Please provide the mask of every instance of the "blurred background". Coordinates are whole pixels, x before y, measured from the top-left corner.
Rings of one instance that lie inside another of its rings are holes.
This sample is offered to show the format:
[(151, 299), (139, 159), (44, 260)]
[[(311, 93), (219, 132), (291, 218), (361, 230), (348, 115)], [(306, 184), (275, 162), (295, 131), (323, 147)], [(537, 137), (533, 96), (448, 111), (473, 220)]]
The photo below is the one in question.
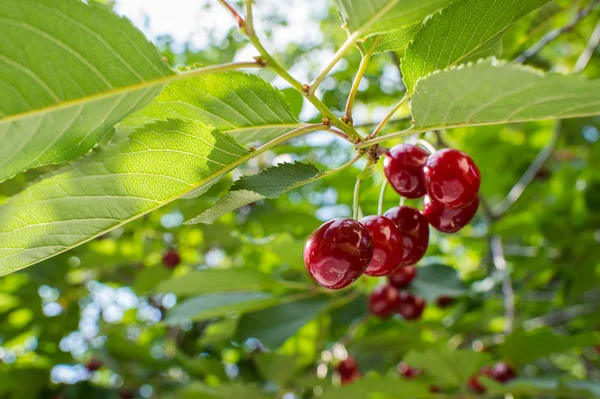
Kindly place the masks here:
[[(597, 329), (600, 325), (600, 118), (556, 121), (459, 129), (423, 135), (436, 147), (450, 146), (469, 153), (483, 172), (482, 192), (491, 207), (497, 207), (544, 148), (549, 156), (521, 197), (500, 219), (491, 221), (482, 209), (471, 224), (457, 235), (445, 235), (432, 230), (430, 248), (420, 267), (444, 265), (443, 272), (419, 275), (413, 288), (429, 301), (420, 321), (409, 323), (396, 317), (385, 321), (367, 317), (366, 297), (380, 281), (365, 277), (347, 292), (322, 294), (306, 274), (301, 255), (306, 238), (320, 223), (335, 217), (351, 217), (353, 182), (363, 163), (274, 199), (262, 201), (233, 212), (211, 225), (183, 225), (184, 221), (212, 206), (236, 178), (282, 162), (303, 161), (331, 169), (348, 161), (353, 154), (347, 142), (318, 133), (279, 147), (255, 159), (215, 185), (205, 196), (192, 200), (179, 200), (69, 252), (0, 279), (0, 398), (255, 398), (311, 398), (339, 383), (332, 375), (333, 365), (348, 353), (357, 358), (365, 374), (397, 376), (396, 366), (409, 351), (445, 347), (486, 353), (491, 359), (508, 361), (525, 377), (569, 378), (600, 382)], [(176, 68), (249, 60), (257, 53), (243, 37), (229, 14), (214, 0), (123, 0), (103, 2), (133, 22)], [(311, 80), (346, 38), (332, 0), (256, 0), (256, 29), (268, 49), (303, 83)], [(360, 86), (354, 117), (356, 126), (369, 133), (404, 93), (396, 53), (375, 55)], [(515, 24), (505, 33), (503, 59), (512, 60), (551, 30), (568, 24), (584, 1), (555, 0)], [(577, 61), (600, 19), (600, 8), (544, 48), (527, 63), (545, 71), (569, 73)], [(343, 110), (361, 54), (353, 50), (321, 85), (318, 94), (333, 110)], [(263, 70), (258, 73), (284, 92), (294, 111), (305, 121), (320, 121), (320, 115), (282, 80)], [(379, 165), (372, 179), (366, 181), (360, 197), (363, 214), (375, 213), (383, 174)], [(45, 167), (19, 175), (0, 185), (0, 202), (54, 168)], [(509, 282), (516, 302), (515, 332), (510, 341), (502, 336), (506, 326), (504, 293)], [(494, 265), (490, 244), (492, 236), (500, 240), (510, 276)], [(385, 128), (388, 133), (407, 127), (410, 119), (406, 109)], [(584, 73), (589, 78), (600, 78), (600, 53), (596, 51)], [(162, 257), (171, 250), (181, 257), (177, 266), (166, 264)], [(397, 205), (399, 197), (388, 189), (385, 208)], [(442, 308), (435, 303), (440, 296), (452, 296), (452, 303)], [(203, 279), (204, 271), (226, 271)]]

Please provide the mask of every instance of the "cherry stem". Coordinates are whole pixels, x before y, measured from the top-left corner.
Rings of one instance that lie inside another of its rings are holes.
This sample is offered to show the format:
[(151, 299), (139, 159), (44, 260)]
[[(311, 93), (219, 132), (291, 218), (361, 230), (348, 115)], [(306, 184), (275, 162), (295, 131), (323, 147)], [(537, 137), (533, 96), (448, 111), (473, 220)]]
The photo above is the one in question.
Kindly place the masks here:
[(385, 178), (381, 186), (378, 203), (378, 215), (382, 215), (383, 214), (383, 210), (385, 194), (388, 184), (387, 180)]
[(360, 189), (362, 183), (362, 179), (357, 179), (356, 182), (354, 190), (353, 201), (353, 219), (358, 220), (359, 217)]
[(355, 99), (362, 79), (374, 52), (374, 51), (382, 37), (381, 35), (376, 38), (367, 52), (363, 57), (361, 61), (351, 89), (348, 98), (346, 108), (346, 114), (345, 114), (347, 123), (353, 124), (352, 111)]
[(405, 197), (401, 196), (399, 201), (399, 205), (400, 207), (404, 206), (405, 201)]
[(432, 144), (425, 140), (421, 139), (419, 139), (416, 144), (419, 146), (420, 146), (426, 150), (431, 154), (435, 153), (436, 151), (435, 147)]
[(391, 120), (394, 115), (406, 102), (409, 98), (407, 92), (404, 96), (394, 107), (379, 124), (375, 129), (370, 135), (366, 137), (365, 142), (369, 140), (374, 139), (381, 131), (386, 124)]

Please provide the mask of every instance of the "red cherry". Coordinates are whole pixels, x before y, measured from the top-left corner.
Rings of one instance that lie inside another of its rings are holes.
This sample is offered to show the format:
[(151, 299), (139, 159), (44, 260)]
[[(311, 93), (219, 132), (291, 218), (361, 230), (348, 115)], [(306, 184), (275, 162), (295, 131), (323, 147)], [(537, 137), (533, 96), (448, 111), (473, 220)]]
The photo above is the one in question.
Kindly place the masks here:
[(338, 373), (343, 377), (349, 377), (355, 374), (359, 370), (357, 361), (352, 357), (348, 356), (345, 360), (343, 360), (338, 364), (337, 369)]
[(438, 386), (432, 385), (429, 388), (429, 392), (435, 394), (443, 392), (441, 390)]
[(359, 371), (355, 371), (352, 375), (346, 376), (341, 376), (341, 384), (343, 385), (348, 384), (354, 381), (363, 377), (363, 374)]
[(421, 369), (417, 368), (410, 367), (406, 362), (400, 362), (397, 366), (397, 370), (399, 374), (408, 379), (411, 379), (416, 377), (420, 375), (422, 371)]
[(599, 354), (600, 354), (600, 345), (595, 345), (597, 346), (594, 346), (595, 351)]
[(438, 203), (433, 201), (426, 195), (424, 202), (424, 210), (423, 212), (429, 223), (433, 227), (437, 230), (446, 233), (456, 233), (469, 223), (476, 213), (479, 205), (479, 198), (477, 197), (469, 204), (466, 207), (458, 209), (449, 209)]
[(468, 381), (468, 387), (475, 393), (482, 394), (486, 392), (486, 388), (481, 384), (477, 377), (478, 376), (472, 376)]
[(98, 370), (102, 367), (102, 361), (98, 359), (90, 359), (85, 366), (89, 372), (94, 372)]
[(422, 197), (426, 194), (426, 190), (423, 172), (423, 169), (429, 155), (426, 151), (412, 144), (401, 144), (391, 148), (384, 158), (384, 171), (388, 181), (393, 188), (402, 196), (413, 199)]
[(374, 250), (373, 257), (364, 274), (371, 276), (383, 276), (391, 273), (401, 264), (403, 252), (403, 243), (401, 234), (397, 226), (389, 219), (383, 216), (369, 216), (359, 220), (368, 230), (373, 240), (374, 246)]
[(373, 241), (367, 228), (357, 221), (352, 219), (334, 219), (324, 224), (311, 234), (304, 247), (304, 262), (311, 277), (324, 287), (331, 289), (340, 289), (349, 285), (362, 275), (372, 259), (374, 248)]
[(441, 296), (437, 298), (436, 302), (437, 306), (441, 308), (445, 308), (449, 306), (454, 303), (454, 298), (447, 296)]
[(501, 362), (494, 365), (491, 369), (489, 375), (491, 378), (499, 382), (504, 383), (515, 378), (516, 378), (516, 373), (514, 369), (508, 363)]
[(162, 259), (163, 264), (166, 268), (173, 269), (177, 267), (180, 263), (181, 262), (181, 258), (177, 251), (171, 249), (163, 255), (163, 261)]
[(414, 266), (406, 266), (398, 268), (395, 272), (388, 276), (388, 279), (391, 285), (395, 287), (400, 289), (405, 288), (409, 286), (416, 276), (417, 272), (417, 268)]
[(368, 304), (370, 313), (378, 317), (383, 319), (391, 317), (397, 310), (400, 304), (400, 297), (397, 289), (390, 285), (378, 286), (371, 294), (369, 298), (369, 304)]
[(404, 291), (399, 293), (400, 299), (400, 304), (398, 308), (398, 313), (403, 316), (404, 319), (409, 320), (416, 320), (420, 318), (424, 310), (425, 306), (425, 302), (424, 298), (409, 293)]
[(447, 208), (456, 209), (465, 207), (473, 201), (477, 195), (480, 187), (481, 177), (479, 169), (471, 158), (466, 154), (460, 151), (452, 149), (443, 149), (431, 155), (426, 162), (424, 170), (425, 181), (428, 194), (433, 201), (437, 202)]
[(136, 395), (136, 391), (132, 389), (124, 388), (119, 393), (121, 399), (134, 399)]
[(429, 226), (426, 218), (419, 210), (406, 206), (390, 208), (384, 215), (386, 217), (394, 222), (400, 231), (403, 242), (403, 257), (401, 266), (410, 266), (416, 264), (426, 253), (429, 241)]

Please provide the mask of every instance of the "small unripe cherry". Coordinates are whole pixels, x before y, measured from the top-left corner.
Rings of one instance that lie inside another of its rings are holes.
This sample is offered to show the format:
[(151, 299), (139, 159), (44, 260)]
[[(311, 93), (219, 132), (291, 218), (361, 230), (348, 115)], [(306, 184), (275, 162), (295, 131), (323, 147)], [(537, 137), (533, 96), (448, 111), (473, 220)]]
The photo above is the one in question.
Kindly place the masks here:
[(423, 213), (431, 226), (437, 230), (446, 233), (455, 233), (459, 231), (471, 221), (475, 215), (479, 206), (479, 198), (477, 197), (469, 204), (466, 207), (458, 209), (449, 209), (438, 203), (433, 201), (426, 195), (424, 202), (424, 206)]
[(373, 240), (374, 246), (374, 251), (372, 259), (364, 274), (371, 276), (384, 276), (390, 274), (401, 264), (403, 256), (403, 240), (399, 229), (391, 220), (383, 216), (369, 216), (359, 220), (368, 230)]
[(391, 285), (377, 286), (374, 291), (370, 295), (368, 305), (370, 313), (380, 318), (385, 319), (390, 317), (397, 312), (400, 302), (400, 297), (397, 289)]
[(426, 151), (412, 144), (401, 144), (395, 146), (389, 150), (384, 159), (384, 172), (388, 181), (395, 191), (404, 197), (413, 199), (422, 197), (426, 194), (426, 190), (423, 172), (423, 169), (429, 155)]
[(426, 253), (429, 241), (429, 225), (424, 215), (417, 209), (406, 206), (398, 206), (390, 209), (383, 215), (396, 224), (401, 234), (403, 242), (403, 256), (401, 266), (411, 266), (416, 264)]
[(417, 268), (414, 266), (405, 266), (397, 269), (392, 274), (388, 276), (388, 280), (390, 284), (394, 287), (400, 289), (408, 287), (415, 278), (417, 274)]
[(431, 200), (438, 203), (446, 208), (453, 209), (463, 208), (469, 204), (477, 197), (481, 181), (481, 175), (477, 166), (471, 158), (463, 152), (453, 149), (444, 149), (434, 153), (428, 158), (424, 168), (424, 173), (427, 192)]
[(374, 250), (373, 240), (367, 228), (356, 220), (340, 218), (325, 223), (312, 233), (304, 246), (304, 261), (308, 272), (315, 281), (324, 287), (331, 289), (340, 289), (348, 286), (362, 275), (368, 266), (372, 258)]

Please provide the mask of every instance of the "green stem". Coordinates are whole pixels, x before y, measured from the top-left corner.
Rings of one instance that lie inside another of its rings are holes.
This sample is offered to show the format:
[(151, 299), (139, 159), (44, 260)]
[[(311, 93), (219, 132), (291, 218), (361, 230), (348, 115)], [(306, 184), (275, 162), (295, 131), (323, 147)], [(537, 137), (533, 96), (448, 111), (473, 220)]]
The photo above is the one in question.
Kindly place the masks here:
[(205, 75), (241, 69), (246, 68), (261, 68), (265, 67), (257, 62), (234, 62), (211, 66), (194, 69), (176, 74), (177, 75), (169, 76), (164, 78), (165, 81), (173, 81), (182, 80)]
[(378, 215), (382, 215), (383, 213), (383, 209), (385, 194), (388, 184), (387, 179), (384, 179), (383, 183), (382, 184), (379, 196), (378, 207)]
[(374, 52), (374, 51), (382, 36), (378, 36), (362, 59), (358, 70), (356, 75), (347, 101), (346, 110), (346, 118), (349, 123), (353, 123), (352, 111), (356, 95), (357, 95), (358, 89), (362, 79)]
[(380, 143), (393, 139), (402, 137), (409, 136), (424, 132), (426, 131), (435, 130), (435, 128), (431, 128), (427, 129), (409, 129), (403, 130), (399, 132), (394, 133), (372, 138), (368, 137), (362, 142), (356, 145), (356, 148), (359, 149), (367, 148)]
[(436, 151), (435, 147), (427, 141), (422, 139), (418, 139), (416, 144), (419, 146), (420, 146), (426, 150), (431, 154), (435, 153)]
[(356, 182), (354, 190), (353, 199), (353, 219), (358, 220), (359, 216), (360, 194), (360, 188), (362, 183), (362, 179), (357, 179)]
[(366, 141), (368, 141), (373, 139), (377, 137), (377, 136), (383, 128), (391, 119), (394, 115), (404, 104), (408, 99), (408, 94), (405, 94), (404, 96), (398, 103), (386, 116), (369, 136), (367, 136)]

